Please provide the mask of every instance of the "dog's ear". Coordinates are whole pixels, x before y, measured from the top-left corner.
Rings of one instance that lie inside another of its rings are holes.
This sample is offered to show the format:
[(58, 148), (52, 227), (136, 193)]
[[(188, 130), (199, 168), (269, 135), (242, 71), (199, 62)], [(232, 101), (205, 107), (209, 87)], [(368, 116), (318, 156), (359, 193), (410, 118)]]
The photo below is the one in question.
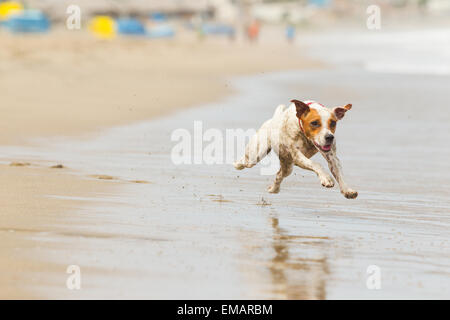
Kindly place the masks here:
[(344, 117), (345, 113), (352, 108), (352, 104), (346, 104), (348, 105), (337, 107), (336, 106), (333, 110), (333, 112), (337, 119), (340, 120)]
[(298, 100), (294, 100), (296, 99), (290, 101), (295, 104), (296, 108), (296, 114), (299, 119), (300, 119), (301, 116), (308, 113), (310, 110), (309, 106), (303, 102)]

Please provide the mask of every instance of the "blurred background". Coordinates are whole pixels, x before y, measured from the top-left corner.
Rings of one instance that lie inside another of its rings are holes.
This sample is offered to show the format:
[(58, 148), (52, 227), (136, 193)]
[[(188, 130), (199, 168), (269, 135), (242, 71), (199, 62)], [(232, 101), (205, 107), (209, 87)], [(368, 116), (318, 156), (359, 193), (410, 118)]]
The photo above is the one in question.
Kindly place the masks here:
[[(5, 91), (2, 98), (5, 117), (0, 123), (4, 129), (0, 142), (8, 142), (28, 135), (67, 134), (123, 123), (164, 113), (186, 105), (210, 101), (220, 93), (230, 89), (219, 78), (234, 75), (302, 68), (328, 64), (340, 65), (345, 62), (357, 63), (373, 71), (445, 74), (450, 72), (449, 36), (450, 2), (443, 0), (294, 0), (289, 1), (249, 0), (169, 0), (165, 1), (123, 0), (29, 0), (25, 1), (0, 1), (0, 70), (9, 76), (0, 79), (0, 84)], [(82, 111), (82, 105), (95, 105), (101, 116), (88, 118)], [(43, 112), (28, 113), (29, 101), (35, 102)], [(134, 112), (124, 113), (131, 100)], [(71, 121), (67, 121), (67, 111), (71, 114)], [(206, 83), (209, 90), (201, 90)], [(76, 119), (83, 122), (81, 129)]]
[[(383, 19), (397, 25), (424, 22), (445, 22), (450, 14), (450, 2), (443, 0), (279, 0), (201, 0), (196, 1), (180, 0), (159, 1), (155, 0), (98, 0), (93, 1), (83, 0), (44, 0), (2, 1), (0, 7), (0, 20), (4, 29), (13, 32), (42, 32), (65, 27), (68, 17), (72, 11), (70, 6), (77, 5), (80, 9), (82, 28), (92, 27), (98, 17), (110, 17), (113, 28), (109, 32), (113, 34), (135, 34), (172, 37), (179, 29), (190, 29), (204, 35), (226, 34), (230, 36), (241, 35), (249, 35), (263, 25), (291, 25), (303, 28), (321, 27), (339, 24), (358, 26), (367, 15), (366, 10), (369, 5), (377, 5), (381, 9)], [(165, 28), (154, 30), (155, 25), (168, 22)], [(103, 28), (107, 28), (108, 23), (105, 19)], [(104, 29), (104, 36), (108, 32)]]
[[(289, 299), (378, 298), (448, 298), (449, 229), (448, 110), (448, 76), (450, 72), (450, 0), (159, 0), (50, 0), (0, 1), (0, 204), (0, 298), (70, 297), (117, 298), (270, 298)], [(354, 107), (338, 130), (341, 153), (350, 184), (361, 193), (351, 204), (336, 190), (322, 190), (313, 174), (298, 169), (283, 186), (280, 195), (267, 195), (264, 187), (273, 177), (260, 176), (257, 169), (236, 174), (231, 165), (175, 166), (171, 161), (171, 133), (178, 128), (192, 129), (193, 120), (203, 120), (206, 126), (222, 129), (255, 127), (271, 116), (276, 105), (293, 99), (315, 99), (328, 107), (353, 102)], [(66, 290), (66, 267), (74, 263), (82, 267), (84, 291)], [(383, 271), (383, 291), (367, 290), (365, 269), (372, 264), (379, 264)]]

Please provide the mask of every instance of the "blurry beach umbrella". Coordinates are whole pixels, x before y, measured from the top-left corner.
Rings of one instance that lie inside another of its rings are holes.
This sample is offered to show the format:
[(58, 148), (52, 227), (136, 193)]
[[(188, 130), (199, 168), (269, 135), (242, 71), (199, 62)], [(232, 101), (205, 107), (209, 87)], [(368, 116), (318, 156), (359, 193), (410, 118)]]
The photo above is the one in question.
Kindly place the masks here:
[(132, 18), (120, 18), (116, 20), (117, 26), (117, 30), (119, 34), (132, 35), (145, 35), (146, 33), (145, 27), (143, 25), (139, 20)]
[(165, 24), (159, 24), (161, 25), (157, 25), (150, 28), (149, 29), (147, 33), (148, 37), (153, 38), (170, 38), (174, 36), (175, 32), (173, 28), (169, 25)]
[(167, 20), (167, 16), (163, 13), (160, 12), (150, 13), (150, 20), (157, 23), (166, 22)]
[(23, 11), (23, 7), (21, 3), (12, 1), (7, 1), (5, 2), (0, 2), (0, 21), (5, 20), (7, 20), (11, 15), (19, 13)]
[(206, 23), (202, 25), (202, 33), (205, 35), (222, 35), (233, 36), (235, 32), (234, 28), (231, 26), (226, 24), (214, 23)]
[(331, 0), (308, 0), (309, 4), (314, 5), (320, 7), (322, 7), (327, 6), (331, 4)]
[(48, 18), (41, 11), (37, 10), (25, 10), (15, 14), (12, 14), (4, 24), (11, 32), (20, 33), (45, 32), (49, 30), (50, 26), (50, 22)]
[(295, 37), (296, 29), (294, 25), (290, 23), (289, 23), (286, 28), (285, 35), (286, 33), (286, 38), (289, 43), (292, 43), (294, 41)]
[(107, 16), (95, 16), (91, 21), (89, 25), (89, 30), (96, 36), (100, 38), (107, 39), (109, 39), (115, 37), (116, 33), (116, 24), (115, 20), (111, 17)]

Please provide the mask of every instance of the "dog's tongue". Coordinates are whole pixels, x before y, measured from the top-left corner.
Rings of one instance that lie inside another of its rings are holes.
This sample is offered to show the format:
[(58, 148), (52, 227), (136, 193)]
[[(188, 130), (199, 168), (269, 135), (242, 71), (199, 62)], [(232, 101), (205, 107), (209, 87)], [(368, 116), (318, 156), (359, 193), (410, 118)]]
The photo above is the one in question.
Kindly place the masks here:
[(327, 151), (331, 149), (331, 145), (326, 145), (321, 148), (326, 151)]

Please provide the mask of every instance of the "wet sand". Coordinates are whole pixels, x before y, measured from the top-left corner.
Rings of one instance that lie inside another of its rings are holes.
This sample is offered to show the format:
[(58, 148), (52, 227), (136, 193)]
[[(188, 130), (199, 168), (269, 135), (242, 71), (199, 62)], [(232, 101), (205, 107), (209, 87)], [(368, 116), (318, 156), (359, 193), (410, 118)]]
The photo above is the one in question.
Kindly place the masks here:
[[(0, 165), (0, 178), (2, 182), (0, 186), (0, 202), (2, 206), (0, 236), (1, 259), (0, 268), (0, 299), (11, 299), (40, 298), (40, 295), (35, 295), (30, 288), (45, 285), (45, 275), (50, 274), (56, 275), (61, 274), (61, 279), (65, 280), (65, 273), (66, 266), (61, 266), (42, 257), (52, 250), (50, 243), (35, 242), (35, 236), (61, 233), (75, 239), (82, 235), (70, 233), (70, 213), (86, 204), (75, 198), (90, 196), (99, 198), (107, 196), (112, 196), (112, 192), (115, 188), (100, 181), (81, 179), (73, 174), (72, 170), (65, 168), (61, 169), (29, 164), (31, 165)], [(57, 198), (68, 194), (72, 195), (73, 201)], [(70, 251), (70, 245), (65, 250)]]
[[(419, 86), (424, 91), (424, 76), (408, 77), (408, 87), (389, 90), (384, 84), (405, 82), (404, 76), (371, 74), (358, 70), (329, 70), (276, 74), (236, 79), (233, 83), (240, 93), (224, 100), (162, 119), (108, 130), (91, 141), (70, 140), (70, 149), (65, 147), (67, 140), (52, 140), (36, 148), (1, 148), (2, 153), (30, 158), (46, 156), (68, 164), (82, 174), (98, 172), (124, 180), (147, 180), (148, 184), (122, 183), (120, 190), (100, 205), (92, 206), (92, 198), (84, 198), (86, 206), (73, 212), (69, 231), (77, 236), (77, 241), (64, 233), (34, 235), (34, 242), (55, 244), (44, 256), (60, 265), (78, 264), (83, 272), (83, 288), (79, 291), (69, 291), (48, 272), (46, 286), (33, 288), (39, 296), (74, 298), (212, 298), (341, 299), (448, 298), (450, 260), (448, 232), (448, 177), (445, 154), (439, 153), (444, 125), (438, 126), (439, 138), (430, 143), (427, 125), (421, 130), (413, 129), (425, 118), (416, 114), (421, 107)], [(354, 107), (338, 127), (339, 152), (349, 184), (361, 193), (356, 200), (346, 200), (336, 188), (326, 189), (321, 186), (314, 174), (298, 169), (283, 184), (279, 195), (266, 194), (265, 188), (274, 177), (260, 175), (260, 167), (238, 172), (229, 165), (173, 165), (170, 159), (172, 130), (179, 128), (192, 129), (195, 120), (204, 120), (204, 128), (251, 128), (272, 114), (274, 105), (282, 98), (305, 90), (326, 104), (342, 99), (353, 101)], [(444, 85), (440, 78), (426, 77), (427, 90), (435, 99), (431, 112), (439, 112), (443, 105), (438, 94)], [(375, 264), (381, 268), (382, 290), (368, 290), (366, 268)], [(403, 121), (405, 110), (395, 103), (404, 99), (407, 92), (411, 97), (407, 122)], [(421, 144), (406, 144), (404, 131), (410, 139), (427, 141), (427, 149), (434, 157), (424, 152)], [(381, 87), (385, 93), (383, 104), (377, 95)], [(389, 120), (375, 116), (380, 112), (389, 115)], [(83, 150), (82, 156), (73, 157), (74, 150)], [(69, 253), (61, 243), (71, 243)], [(325, 84), (330, 89), (324, 92), (319, 84)], [(235, 116), (238, 111), (244, 115), (237, 121)]]
[[(324, 70), (285, 72), (230, 79), (234, 94), (218, 102), (210, 103), (162, 118), (109, 129), (87, 139), (74, 138), (46, 139), (34, 146), (5, 146), (0, 149), (3, 162), (22, 159), (45, 166), (55, 163), (64, 163), (79, 177), (106, 176), (115, 179), (102, 181), (118, 188), (102, 195), (57, 194), (56, 199), (78, 204), (66, 214), (52, 217), (58, 231), (32, 233), (27, 238), (40, 248), (38, 260), (58, 267), (40, 270), (40, 279), (25, 289), (34, 296), (52, 298), (190, 298), (339, 299), (448, 298), (450, 285), (449, 194), (448, 151), (444, 149), (449, 114), (446, 108), (446, 83), (441, 76), (417, 75), (374, 74), (353, 64)], [(337, 133), (338, 148), (349, 185), (360, 191), (357, 200), (346, 200), (336, 188), (322, 188), (315, 175), (297, 168), (282, 185), (280, 195), (270, 195), (264, 190), (274, 177), (259, 174), (261, 166), (239, 172), (229, 164), (213, 165), (174, 165), (171, 160), (171, 133), (178, 128), (185, 128), (192, 132), (194, 121), (202, 119), (204, 129), (255, 128), (272, 115), (276, 106), (293, 98), (314, 98), (327, 106), (350, 102), (355, 106), (340, 124)], [(82, 271), (82, 290), (72, 292), (65, 287), (65, 268), (71, 264), (79, 265)], [(381, 269), (381, 290), (368, 290), (366, 268), (375, 264)]]

